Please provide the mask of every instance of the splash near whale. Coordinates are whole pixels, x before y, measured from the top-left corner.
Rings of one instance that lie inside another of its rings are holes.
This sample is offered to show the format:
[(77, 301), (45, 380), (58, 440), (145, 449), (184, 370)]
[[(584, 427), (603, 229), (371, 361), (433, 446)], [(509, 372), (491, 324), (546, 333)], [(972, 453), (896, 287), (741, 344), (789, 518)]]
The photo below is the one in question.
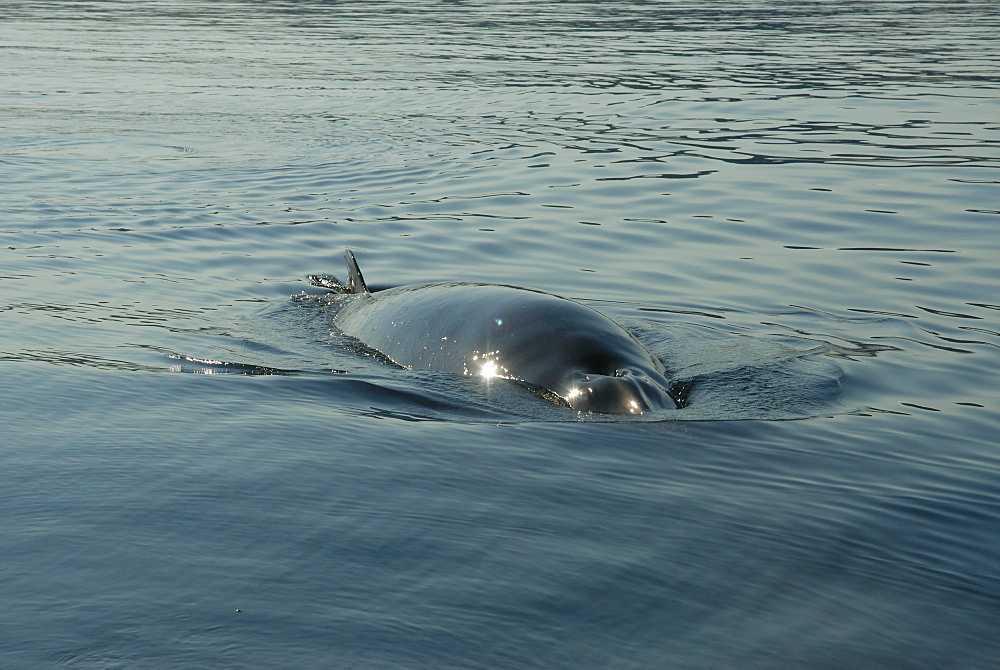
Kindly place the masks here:
[(661, 363), (635, 337), (605, 315), (574, 301), (537, 290), (498, 284), (451, 282), (412, 285), (370, 292), (351, 250), (345, 250), (349, 279), (342, 291), (354, 295), (335, 316), (336, 327), (402, 367), (514, 380), (558, 403), (582, 412), (632, 414), (679, 407)]

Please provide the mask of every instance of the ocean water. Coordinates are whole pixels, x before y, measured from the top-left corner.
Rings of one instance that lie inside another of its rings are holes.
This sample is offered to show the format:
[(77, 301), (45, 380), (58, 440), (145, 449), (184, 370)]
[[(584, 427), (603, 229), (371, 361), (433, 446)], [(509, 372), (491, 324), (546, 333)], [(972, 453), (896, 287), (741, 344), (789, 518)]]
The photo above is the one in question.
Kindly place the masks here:
[[(1000, 61), (996, 2), (435, 1), (3, 2), (0, 17), (0, 668), (48, 668), (993, 668), (1000, 656)], [(382, 287), (446, 280), (512, 283), (568, 296), (607, 314), (638, 336), (686, 391), (687, 407), (630, 417), (576, 414), (509, 382), (401, 369), (360, 353), (331, 324), (338, 305), (309, 275), (344, 276), (343, 249), (353, 248), (370, 284)]]

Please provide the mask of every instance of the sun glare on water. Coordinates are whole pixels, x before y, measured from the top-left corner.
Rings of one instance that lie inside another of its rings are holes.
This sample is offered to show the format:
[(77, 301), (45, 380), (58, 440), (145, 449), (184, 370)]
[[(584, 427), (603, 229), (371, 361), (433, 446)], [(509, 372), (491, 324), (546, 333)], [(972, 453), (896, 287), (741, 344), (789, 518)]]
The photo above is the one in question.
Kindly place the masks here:
[(480, 375), (485, 378), (489, 379), (490, 378), (501, 377), (503, 376), (500, 369), (495, 361), (488, 361), (483, 364)]

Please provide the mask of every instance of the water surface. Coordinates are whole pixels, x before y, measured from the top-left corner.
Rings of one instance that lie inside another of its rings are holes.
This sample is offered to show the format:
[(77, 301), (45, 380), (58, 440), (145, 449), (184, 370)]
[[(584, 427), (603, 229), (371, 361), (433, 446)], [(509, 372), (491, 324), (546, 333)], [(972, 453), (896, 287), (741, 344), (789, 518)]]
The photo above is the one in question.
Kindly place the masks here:
[[(0, 450), (0, 592), (8, 614), (0, 624), (2, 667), (813, 667), (988, 668), (1000, 652), (1000, 458), (995, 437), (1000, 421), (1000, 236), (1000, 65), (993, 44), (1000, 18), (992, 2), (200, 2), (7, 2), (0, 11), (0, 411), (4, 417)], [(356, 353), (330, 325), (335, 305), (307, 276), (343, 273), (343, 248), (354, 249), (370, 284), (389, 286), (428, 281), (484, 281), (528, 286), (576, 299), (617, 319), (665, 362), (672, 379), (689, 387), (689, 406), (629, 420), (574, 414), (511, 384), (399, 369)]]

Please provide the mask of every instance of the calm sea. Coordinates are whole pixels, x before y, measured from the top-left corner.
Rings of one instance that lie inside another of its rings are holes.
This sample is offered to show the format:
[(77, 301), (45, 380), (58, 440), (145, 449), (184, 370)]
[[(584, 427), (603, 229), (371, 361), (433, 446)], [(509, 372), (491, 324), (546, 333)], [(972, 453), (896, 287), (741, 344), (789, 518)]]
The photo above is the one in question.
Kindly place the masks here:
[[(994, 668), (1000, 655), (1000, 8), (995, 1), (384, 1), (6, 0), (0, 14), (0, 668)], [(510, 383), (399, 369), (358, 353), (331, 327), (332, 303), (308, 275), (342, 275), (347, 246), (377, 287), (448, 279), (525, 285), (570, 297), (612, 316), (644, 342), (688, 393), (689, 407), (638, 417), (578, 416)]]

